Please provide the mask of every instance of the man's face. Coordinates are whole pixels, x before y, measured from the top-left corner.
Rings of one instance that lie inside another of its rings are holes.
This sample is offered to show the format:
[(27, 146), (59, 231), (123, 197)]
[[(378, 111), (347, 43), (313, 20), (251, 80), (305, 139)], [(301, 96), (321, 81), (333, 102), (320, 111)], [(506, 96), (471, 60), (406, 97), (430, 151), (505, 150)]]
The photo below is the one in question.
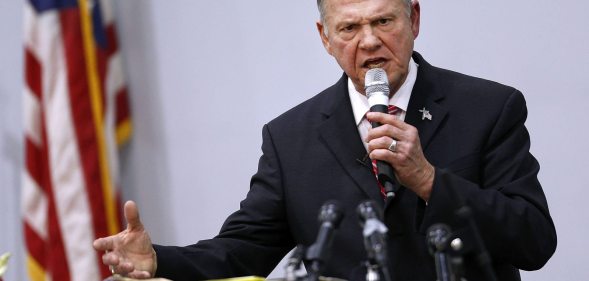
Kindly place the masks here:
[(325, 13), (324, 24), (318, 22), (317, 26), (324, 45), (328, 53), (333, 56), (344, 71), (351, 79), (359, 92), (364, 93), (364, 81), (366, 72), (372, 68), (381, 68), (386, 71), (392, 93), (396, 92), (406, 78), (408, 71), (408, 64), (411, 57), (415, 39), (419, 32), (419, 3), (415, 0), (411, 6), (411, 17), (409, 14), (404, 0), (325, 0)]

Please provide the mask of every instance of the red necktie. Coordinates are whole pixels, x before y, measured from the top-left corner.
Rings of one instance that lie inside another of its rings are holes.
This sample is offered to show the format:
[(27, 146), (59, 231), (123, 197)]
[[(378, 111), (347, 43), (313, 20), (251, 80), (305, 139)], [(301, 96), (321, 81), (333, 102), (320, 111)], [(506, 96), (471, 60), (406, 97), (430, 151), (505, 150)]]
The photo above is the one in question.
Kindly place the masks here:
[[(372, 169), (375, 176), (377, 180), (377, 183), (380, 189), (381, 194), (383, 197), (383, 199), (386, 199), (386, 193), (384, 188), (378, 180), (378, 170), (376, 162), (378, 162), (376, 160), (372, 160)], [(393, 105), (389, 105), (388, 108), (388, 113), (391, 115), (396, 115), (400, 110), (400, 109)]]

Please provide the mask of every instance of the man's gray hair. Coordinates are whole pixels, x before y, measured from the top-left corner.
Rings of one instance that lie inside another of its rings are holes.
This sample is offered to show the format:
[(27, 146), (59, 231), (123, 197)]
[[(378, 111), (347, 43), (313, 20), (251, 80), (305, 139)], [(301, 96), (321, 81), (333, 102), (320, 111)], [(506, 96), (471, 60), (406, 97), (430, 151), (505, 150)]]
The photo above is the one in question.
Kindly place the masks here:
[[(325, 0), (317, 0), (317, 5), (320, 13), (320, 17), (321, 23), (326, 24), (325, 21)], [(411, 12), (411, 4), (413, 0), (402, 0), (406, 2), (407, 6), (407, 9), (409, 16)]]

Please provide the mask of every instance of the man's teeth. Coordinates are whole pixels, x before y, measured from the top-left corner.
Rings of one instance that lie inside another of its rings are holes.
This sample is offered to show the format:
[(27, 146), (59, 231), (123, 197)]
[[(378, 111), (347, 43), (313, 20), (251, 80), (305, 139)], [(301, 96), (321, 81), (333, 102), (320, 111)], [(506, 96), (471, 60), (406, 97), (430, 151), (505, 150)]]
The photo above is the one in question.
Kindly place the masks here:
[(384, 65), (384, 61), (377, 61), (373, 62), (369, 62), (365, 65), (369, 68), (378, 68), (383, 66)]

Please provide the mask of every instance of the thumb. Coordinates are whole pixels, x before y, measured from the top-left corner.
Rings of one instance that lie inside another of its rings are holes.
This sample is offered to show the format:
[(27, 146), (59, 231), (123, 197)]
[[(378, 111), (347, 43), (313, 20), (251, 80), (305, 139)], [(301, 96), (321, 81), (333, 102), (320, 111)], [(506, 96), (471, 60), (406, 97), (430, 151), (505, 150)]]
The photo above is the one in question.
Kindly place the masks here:
[(140, 218), (138, 208), (135, 202), (133, 201), (127, 201), (124, 206), (124, 215), (127, 222), (127, 227), (129, 231), (139, 231), (143, 229), (143, 226), (140, 220)]

